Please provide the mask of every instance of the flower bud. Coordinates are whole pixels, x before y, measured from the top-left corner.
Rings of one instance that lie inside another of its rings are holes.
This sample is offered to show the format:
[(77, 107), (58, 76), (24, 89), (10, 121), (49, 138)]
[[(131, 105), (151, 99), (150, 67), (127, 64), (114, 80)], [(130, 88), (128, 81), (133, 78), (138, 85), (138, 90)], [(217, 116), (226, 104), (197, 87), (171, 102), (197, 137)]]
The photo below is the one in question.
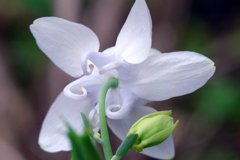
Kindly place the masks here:
[(168, 138), (168, 137), (172, 132), (177, 125), (179, 121), (177, 121), (174, 125), (173, 120), (173, 118), (169, 116), (171, 113), (171, 111), (162, 111), (160, 112), (156, 112), (145, 116), (138, 120), (130, 129), (127, 135), (134, 134), (138, 134), (138, 137), (132, 148), (133, 150), (138, 152), (142, 152), (144, 148), (151, 147), (157, 145), (161, 143)]

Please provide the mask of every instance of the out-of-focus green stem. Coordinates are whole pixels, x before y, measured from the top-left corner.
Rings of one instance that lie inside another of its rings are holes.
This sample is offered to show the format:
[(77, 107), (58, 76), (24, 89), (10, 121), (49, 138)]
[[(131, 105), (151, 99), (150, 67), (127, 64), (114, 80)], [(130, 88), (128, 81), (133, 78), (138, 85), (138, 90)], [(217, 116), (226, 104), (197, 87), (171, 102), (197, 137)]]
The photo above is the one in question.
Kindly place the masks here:
[(110, 78), (112, 79), (109, 79), (107, 83), (106, 83), (102, 89), (99, 102), (99, 115), (100, 125), (101, 137), (103, 141), (102, 144), (104, 152), (104, 153), (106, 160), (111, 160), (111, 159), (113, 155), (110, 143), (109, 137), (107, 124), (106, 120), (105, 107), (105, 101), (107, 92), (109, 88), (116, 88), (118, 85), (118, 80), (114, 78)]

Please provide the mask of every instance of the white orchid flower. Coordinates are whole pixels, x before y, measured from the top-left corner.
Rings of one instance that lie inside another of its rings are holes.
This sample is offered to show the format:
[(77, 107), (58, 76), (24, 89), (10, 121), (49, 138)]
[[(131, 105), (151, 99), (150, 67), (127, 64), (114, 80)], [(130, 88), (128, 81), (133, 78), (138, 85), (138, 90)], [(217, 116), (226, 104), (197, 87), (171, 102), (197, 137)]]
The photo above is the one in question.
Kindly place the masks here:
[[(92, 30), (85, 26), (54, 17), (39, 18), (29, 27), (33, 34), (40, 49), (59, 67), (68, 74), (74, 77), (82, 77), (71, 83), (64, 88), (64, 96), (62, 92), (51, 107), (43, 123), (39, 139), (39, 143), (44, 150), (51, 152), (72, 149), (66, 135), (66, 128), (60, 117), (65, 117), (68, 122), (80, 133), (83, 123), (81, 118), (80, 111), (84, 112), (87, 115), (94, 130), (98, 131), (98, 101), (101, 89), (111, 76), (118, 79), (118, 88), (108, 90), (106, 105), (106, 112), (109, 126), (120, 139), (124, 138), (132, 124), (138, 119), (147, 114), (154, 112), (154, 110), (147, 107), (134, 107), (145, 105), (148, 100), (160, 101), (168, 99), (172, 97), (184, 95), (193, 92), (205, 84), (215, 71), (214, 63), (206, 57), (197, 53), (185, 51), (181, 52), (163, 53), (151, 48), (151, 39), (152, 27), (151, 18), (145, 0), (136, 0), (125, 23), (118, 36), (115, 46), (107, 49), (103, 52), (99, 52), (99, 40)], [(172, 158), (174, 155), (173, 137), (169, 135), (169, 138), (159, 145), (148, 149), (144, 149), (143, 153), (152, 157), (160, 159)]]

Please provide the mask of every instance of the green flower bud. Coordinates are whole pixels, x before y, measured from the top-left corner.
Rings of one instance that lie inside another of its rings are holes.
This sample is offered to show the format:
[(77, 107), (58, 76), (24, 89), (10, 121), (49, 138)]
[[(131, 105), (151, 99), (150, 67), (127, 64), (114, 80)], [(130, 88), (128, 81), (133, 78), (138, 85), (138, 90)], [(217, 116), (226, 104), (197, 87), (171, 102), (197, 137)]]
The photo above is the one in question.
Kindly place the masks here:
[(173, 120), (173, 118), (169, 116), (171, 113), (171, 111), (162, 111), (160, 112), (156, 112), (145, 116), (138, 120), (130, 129), (127, 135), (127, 136), (131, 134), (138, 134), (138, 137), (132, 148), (133, 150), (138, 152), (142, 152), (144, 148), (151, 147), (157, 145), (161, 143), (168, 138), (168, 137), (172, 132), (177, 125), (179, 121), (177, 121), (174, 125)]

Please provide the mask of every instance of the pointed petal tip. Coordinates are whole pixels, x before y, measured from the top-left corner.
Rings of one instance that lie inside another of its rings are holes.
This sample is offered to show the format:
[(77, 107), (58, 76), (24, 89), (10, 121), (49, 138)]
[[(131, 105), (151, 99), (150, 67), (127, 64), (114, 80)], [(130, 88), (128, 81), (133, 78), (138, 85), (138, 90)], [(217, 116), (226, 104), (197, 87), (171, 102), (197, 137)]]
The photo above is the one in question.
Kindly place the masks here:
[(152, 41), (152, 22), (149, 10), (145, 1), (146, 0), (136, 0), (119, 34), (117, 38), (116, 45), (116, 52), (117, 56), (122, 58), (128, 62), (129, 63), (133, 64), (137, 64), (143, 62), (148, 56), (149, 51), (151, 47)]
[(44, 143), (42, 139), (39, 138), (38, 143), (41, 149), (47, 152), (53, 153), (54, 152), (58, 152), (54, 150), (51, 150), (53, 149), (48, 147), (50, 146), (45, 144), (47, 143)]
[(209, 66), (207, 67), (209, 67), (209, 71), (212, 73), (210, 77), (208, 78), (211, 78), (215, 72), (216, 71), (216, 67), (214, 62), (210, 59), (209, 59), (211, 62)]
[(29, 26), (31, 32), (32, 32), (32, 28), (36, 26), (36, 20), (32, 21), (34, 22)]
[(215, 63), (213, 62), (211, 67), (215, 70), (216, 68)]
[(44, 148), (44, 144), (39, 138), (38, 143), (41, 148)]
[(34, 23), (29, 26), (31, 28), (35, 26), (35, 23), (33, 22)]
[(31, 25), (29, 26), (32, 27), (37, 25), (39, 20), (44, 19), (47, 17), (43, 17), (35, 19)]

